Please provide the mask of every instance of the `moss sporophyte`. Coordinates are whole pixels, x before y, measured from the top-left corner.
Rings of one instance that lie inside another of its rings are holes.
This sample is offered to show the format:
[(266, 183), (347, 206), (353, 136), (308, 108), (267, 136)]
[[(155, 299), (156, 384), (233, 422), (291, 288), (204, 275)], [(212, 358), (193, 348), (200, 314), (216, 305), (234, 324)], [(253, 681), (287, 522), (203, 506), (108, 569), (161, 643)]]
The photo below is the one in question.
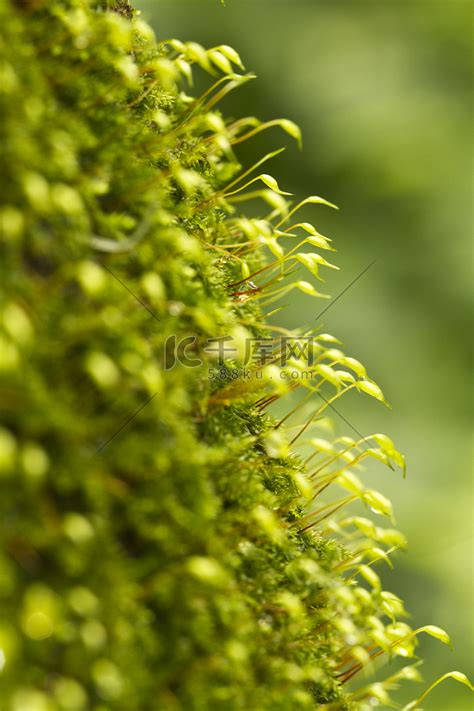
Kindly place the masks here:
[[(278, 151), (269, 154), (250, 167), (240, 166), (237, 146), (267, 130), (280, 129), (301, 145), (300, 129), (291, 120), (226, 119), (217, 107), (227, 94), (255, 77), (246, 72), (236, 51), (225, 44), (207, 49), (194, 42), (161, 41), (127, 2), (91, 0), (2, 0), (2, 225), (0, 386), (3, 412), (0, 433), (0, 669), (0, 706), (8, 711), (105, 710), (204, 711), (322, 709), (330, 711), (387, 705), (402, 679), (418, 680), (418, 664), (399, 665), (414, 656), (422, 631), (448, 644), (448, 635), (438, 627), (410, 628), (401, 599), (384, 589), (377, 571), (406, 540), (392, 525), (391, 501), (365, 484), (363, 465), (374, 458), (389, 469), (404, 468), (404, 458), (386, 434), (335, 436), (329, 417), (351, 389), (384, 402), (384, 395), (359, 361), (343, 353), (339, 340), (313, 326), (290, 331), (272, 324), (283, 296), (296, 289), (311, 299), (323, 297), (312, 278), (337, 267), (322, 255), (334, 251), (331, 240), (309, 222), (299, 222), (301, 211), (336, 207), (320, 196), (294, 200), (270, 174), (258, 172)], [(194, 71), (211, 74), (210, 86), (198, 97), (190, 93)], [(470, 685), (461, 672), (448, 672), (421, 696), (419, 702), (445, 677)], [(244, 214), (249, 200), (261, 207), (259, 219)], [(376, 673), (382, 661), (392, 666)]]

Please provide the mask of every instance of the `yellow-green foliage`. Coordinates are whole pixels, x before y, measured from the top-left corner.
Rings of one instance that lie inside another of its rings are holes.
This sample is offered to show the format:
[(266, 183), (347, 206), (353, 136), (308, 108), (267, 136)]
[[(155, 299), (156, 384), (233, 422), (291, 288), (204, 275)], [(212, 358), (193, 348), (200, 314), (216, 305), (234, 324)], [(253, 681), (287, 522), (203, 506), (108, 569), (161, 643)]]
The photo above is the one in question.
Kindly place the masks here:
[[(194, 43), (156, 42), (152, 30), (124, 3), (81, 0), (2, 0), (2, 221), (0, 381), (3, 421), (0, 431), (0, 703), (4, 711), (159, 710), (362, 709), (375, 700), (385, 703), (400, 679), (417, 677), (412, 666), (379, 683), (366, 686), (373, 658), (385, 655), (413, 656), (417, 632), (398, 620), (405, 614), (401, 600), (383, 589), (374, 567), (405, 540), (396, 530), (379, 527), (363, 508), (391, 517), (390, 501), (364, 486), (354, 472), (368, 456), (403, 468), (403, 458), (385, 435), (329, 441), (315, 427), (331, 402), (351, 388), (384, 399), (359, 362), (344, 355), (326, 333), (298, 332), (314, 338), (315, 369), (311, 379), (286, 380), (279, 374), (304, 368), (300, 358), (280, 367), (278, 357), (246, 379), (231, 374), (242, 365), (237, 357), (210, 379), (206, 339), (230, 336), (240, 346), (251, 336), (276, 335), (266, 321), (266, 306), (293, 287), (318, 297), (310, 275), (289, 276), (295, 266), (313, 275), (331, 265), (318, 252), (331, 249), (330, 240), (293, 215), (302, 204), (329, 205), (319, 197), (291, 203), (271, 175), (240, 167), (233, 146), (274, 125), (299, 141), (299, 129), (290, 121), (225, 120), (216, 106), (221, 98), (248, 78), (235, 51), (225, 45), (208, 51)], [(201, 365), (166, 367), (165, 344), (191, 334)], [(278, 424), (265, 410), (289, 390), (306, 392), (290, 419)], [(194, 67), (214, 75), (208, 90), (196, 99), (189, 95)], [(260, 198), (264, 217), (244, 217), (241, 202)], [(354, 500), (362, 510), (344, 514), (343, 506)], [(443, 631), (429, 626), (422, 630), (447, 641)], [(345, 490), (343, 500), (327, 492), (338, 486)]]

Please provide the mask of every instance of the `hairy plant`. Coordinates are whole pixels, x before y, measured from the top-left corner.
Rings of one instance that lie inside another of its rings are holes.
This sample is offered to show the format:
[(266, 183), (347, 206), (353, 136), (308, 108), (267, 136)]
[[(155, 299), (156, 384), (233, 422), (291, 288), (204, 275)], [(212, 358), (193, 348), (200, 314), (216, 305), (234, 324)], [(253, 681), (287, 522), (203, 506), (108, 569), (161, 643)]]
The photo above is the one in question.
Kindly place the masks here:
[[(0, 669), (0, 706), (8, 711), (143, 710), (363, 709), (390, 703), (389, 694), (404, 679), (418, 679), (417, 664), (399, 668), (383, 681), (370, 680), (377, 658), (413, 658), (421, 631), (449, 644), (447, 633), (435, 626), (411, 629), (401, 599), (384, 589), (375, 568), (406, 542), (397, 530), (377, 525), (372, 514), (393, 518), (389, 499), (363, 484), (363, 462), (374, 458), (390, 468), (404, 468), (404, 460), (388, 436), (377, 434), (357, 438), (328, 436), (328, 413), (336, 400), (354, 389), (384, 402), (384, 397), (361, 363), (340, 351), (338, 339), (311, 328), (289, 332), (270, 324), (275, 302), (294, 288), (314, 298), (322, 296), (309, 279), (334, 265), (319, 253), (333, 250), (330, 239), (295, 214), (304, 206), (335, 207), (316, 195), (293, 203), (271, 175), (258, 172), (276, 151), (249, 168), (240, 166), (235, 147), (274, 126), (300, 142), (299, 128), (287, 118), (263, 122), (253, 117), (226, 120), (217, 107), (226, 94), (250, 80), (237, 53), (227, 45), (207, 49), (193, 42), (159, 41), (126, 1), (74, 0), (1, 0), (2, 44), (2, 242), (0, 322), (0, 382), (3, 426), (0, 430)], [(254, 359), (245, 370), (247, 344), (260, 338), (271, 344), (269, 359)], [(195, 98), (188, 93), (196, 67), (214, 77), (208, 89)], [(245, 216), (240, 207), (252, 199), (260, 202), (261, 218)], [(233, 354), (222, 359), (208, 345), (231, 342)], [(287, 402), (286, 415), (277, 419), (267, 408)], [(291, 358), (282, 358), (282, 338), (293, 342)], [(310, 376), (303, 350), (311, 342)], [(469, 685), (461, 673), (445, 674)]]

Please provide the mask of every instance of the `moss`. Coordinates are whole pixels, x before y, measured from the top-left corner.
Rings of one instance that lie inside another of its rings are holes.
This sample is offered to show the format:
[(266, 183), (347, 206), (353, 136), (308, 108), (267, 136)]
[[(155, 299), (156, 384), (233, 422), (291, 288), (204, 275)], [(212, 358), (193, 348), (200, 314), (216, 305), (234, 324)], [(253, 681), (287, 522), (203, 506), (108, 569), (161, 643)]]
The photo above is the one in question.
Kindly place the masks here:
[[(3, 106), (1, 324), (1, 391), (4, 413), (0, 435), (1, 595), (2, 708), (23, 711), (66, 709), (172, 710), (362, 708), (384, 688), (348, 692), (344, 682), (366, 665), (373, 650), (398, 652), (395, 618), (403, 609), (399, 600), (385, 596), (370, 566), (384, 548), (403, 544), (398, 533), (388, 534), (367, 519), (340, 516), (324, 496), (332, 480), (383, 514), (388, 506), (376, 492), (368, 493), (347, 470), (369, 456), (400, 464), (401, 458), (388, 438), (361, 442), (339, 439), (333, 444), (318, 437), (303, 447), (286, 445), (296, 430), (276, 426), (266, 407), (285, 396), (282, 382), (273, 382), (266, 368), (251, 367), (249, 379), (231, 375), (242, 363), (228, 358), (221, 379), (209, 379), (209, 368), (217, 365), (206, 351), (206, 339), (233, 335), (235, 343), (269, 334), (263, 305), (291, 286), (312, 293), (312, 284), (285, 276), (292, 258), (284, 236), (290, 207), (269, 175), (252, 185), (271, 213), (264, 219), (245, 218), (239, 209), (244, 179), (232, 145), (259, 123), (227, 122), (216, 109), (218, 97), (245, 80), (233, 74), (241, 60), (228, 46), (207, 51), (195, 44), (160, 43), (127, 2), (108, 3), (79, 0), (10, 3), (2, 0)], [(350, 386), (382, 397), (359, 363), (334, 350), (331, 337), (313, 333), (319, 371), (303, 391), (341, 393)], [(214, 89), (195, 100), (182, 83), (194, 64), (214, 74)], [(172, 366), (173, 340), (195, 335), (188, 355), (201, 359), (198, 367)], [(330, 246), (307, 222), (301, 229), (309, 245)], [(315, 274), (322, 263), (305, 259), (298, 260)], [(292, 122), (279, 123), (289, 135), (300, 136)]]

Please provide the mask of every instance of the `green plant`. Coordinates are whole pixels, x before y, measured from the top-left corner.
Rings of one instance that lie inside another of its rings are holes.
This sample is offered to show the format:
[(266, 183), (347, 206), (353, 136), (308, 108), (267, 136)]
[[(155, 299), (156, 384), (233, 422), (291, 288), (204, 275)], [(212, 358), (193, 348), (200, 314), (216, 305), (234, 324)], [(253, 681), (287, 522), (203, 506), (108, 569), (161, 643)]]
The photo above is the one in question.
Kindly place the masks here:
[[(299, 264), (317, 278), (322, 267), (335, 267), (313, 249), (332, 251), (331, 241), (310, 224), (292, 216), (306, 204), (335, 207), (316, 195), (292, 205), (271, 174), (254, 174), (275, 152), (247, 170), (240, 166), (233, 147), (274, 126), (300, 141), (299, 127), (285, 119), (263, 123), (253, 117), (227, 122), (216, 107), (226, 94), (252, 78), (230, 46), (205, 49), (195, 43), (156, 42), (151, 30), (125, 2), (2, 0), (3, 108), (2, 280), (0, 372), (4, 419), (0, 435), (2, 550), (0, 563), (2, 706), (13, 711), (69, 709), (361, 709), (387, 701), (400, 680), (418, 678), (415, 665), (400, 669), (383, 682), (348, 684), (380, 656), (413, 657), (420, 631), (449, 643), (446, 633), (433, 625), (414, 630), (400, 620), (405, 614), (402, 601), (383, 589), (373, 566), (405, 543), (402, 534), (342, 508), (357, 502), (391, 519), (391, 503), (354, 474), (369, 457), (404, 469), (404, 459), (386, 435), (330, 440), (320, 434), (330, 408), (347, 390), (356, 389), (383, 402), (383, 394), (358, 361), (343, 354), (335, 337), (311, 329), (281, 334), (295, 343), (296, 352), (283, 363), (277, 329), (269, 325), (269, 305), (294, 288), (318, 298), (314, 283), (292, 276)], [(242, 352), (249, 341), (272, 335), (271, 362), (255, 362), (241, 378)], [(230, 337), (236, 353), (208, 378), (216, 363), (206, 349), (206, 340)], [(216, 77), (211, 87), (195, 99), (183, 89), (183, 79), (191, 85), (194, 64)], [(166, 348), (191, 335), (195, 368), (175, 363)], [(292, 392), (303, 393), (279, 422), (267, 414), (267, 408)], [(264, 218), (245, 217), (236, 207), (254, 198), (264, 203)], [(302, 348), (311, 339), (311, 378)], [(332, 485), (345, 491), (343, 499), (331, 497)]]

